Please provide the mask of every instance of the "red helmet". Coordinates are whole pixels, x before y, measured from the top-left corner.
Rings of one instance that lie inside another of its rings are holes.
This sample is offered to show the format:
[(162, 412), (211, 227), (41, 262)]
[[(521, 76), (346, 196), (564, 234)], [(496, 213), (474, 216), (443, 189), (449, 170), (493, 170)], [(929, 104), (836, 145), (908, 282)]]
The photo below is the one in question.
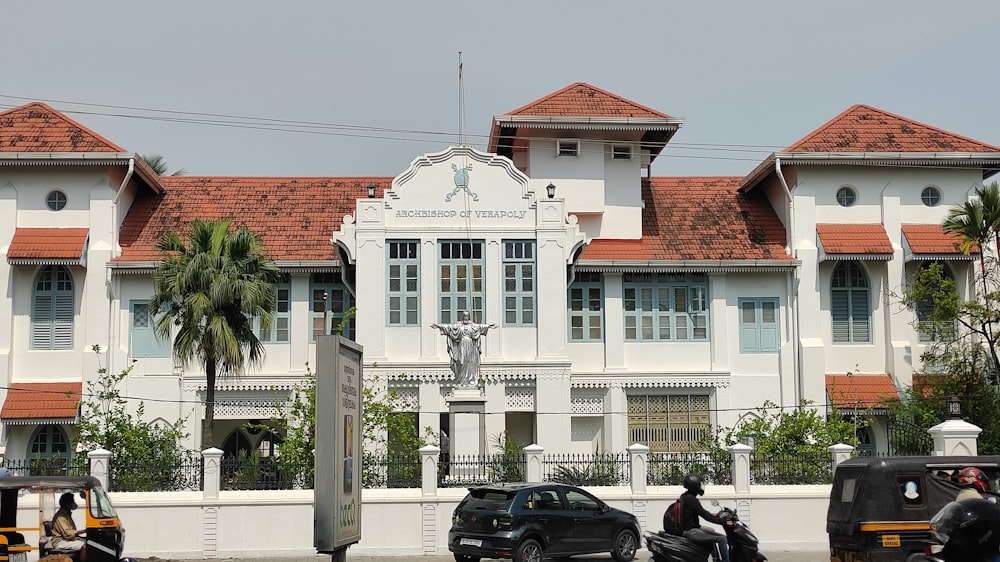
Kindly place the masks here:
[(979, 469), (975, 467), (965, 467), (958, 472), (957, 481), (962, 487), (973, 487), (982, 492), (986, 492), (989, 487), (988, 477)]

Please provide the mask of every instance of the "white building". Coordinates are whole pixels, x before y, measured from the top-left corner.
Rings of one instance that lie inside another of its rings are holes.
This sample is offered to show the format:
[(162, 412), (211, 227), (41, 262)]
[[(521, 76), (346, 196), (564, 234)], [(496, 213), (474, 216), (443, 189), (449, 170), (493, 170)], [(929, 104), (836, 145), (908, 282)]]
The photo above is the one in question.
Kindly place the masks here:
[(852, 408), (909, 385), (924, 345), (913, 326), (915, 316), (893, 298), (920, 264), (942, 259), (967, 291), (974, 270), (940, 225), (949, 210), (1000, 167), (1000, 149), (866, 106), (853, 106), (784, 151), (770, 156), (745, 177), (663, 177), (650, 172), (684, 121), (579, 82), (494, 119), (487, 151), (459, 145), (418, 157), (395, 177), (284, 178), (156, 176), (141, 159), (39, 102), (0, 113), (0, 229), (0, 319), (1, 435), (8, 459), (64, 453), (76, 419), (78, 394), (103, 366), (117, 372), (136, 360), (123, 394), (145, 400), (147, 415), (170, 421), (186, 417), (195, 448), (205, 382), (200, 367), (180, 368), (149, 329), (150, 275), (158, 260), (154, 242), (166, 230), (183, 231), (191, 220), (228, 217), (257, 231), (287, 278), (277, 287), (278, 307), (263, 367), (217, 385), (216, 444), (228, 452), (256, 447), (265, 451), (278, 436), (242, 428), (248, 420), (268, 420), (315, 359), (314, 335), (332, 332), (350, 306), (358, 306), (349, 334), (365, 347), (366, 374), (401, 391), (422, 426), (449, 430), (447, 398), (453, 387), (444, 338), (429, 325), (452, 323), (467, 309), (476, 323), (497, 324), (484, 339), (480, 376), (485, 402), (485, 435), (507, 432), (519, 443), (538, 443), (550, 452), (618, 451), (637, 441), (656, 451), (685, 450), (709, 424), (732, 425), (767, 400), (787, 408), (806, 400)]

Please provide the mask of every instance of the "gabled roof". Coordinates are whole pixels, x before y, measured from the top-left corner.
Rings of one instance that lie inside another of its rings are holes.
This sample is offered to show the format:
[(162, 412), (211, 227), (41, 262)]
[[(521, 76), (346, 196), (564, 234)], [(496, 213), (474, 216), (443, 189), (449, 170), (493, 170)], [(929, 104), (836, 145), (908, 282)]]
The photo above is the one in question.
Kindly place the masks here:
[(509, 112), (505, 115), (518, 116), (573, 117), (600, 117), (671, 118), (668, 115), (589, 84), (578, 82), (567, 86)]
[(144, 193), (133, 203), (123, 223), (119, 239), (123, 252), (114, 262), (153, 262), (162, 259), (155, 245), (164, 233), (172, 231), (184, 234), (193, 219), (213, 220), (232, 217), (234, 225), (246, 225), (260, 236), (273, 261), (336, 261), (338, 256), (331, 242), (331, 235), (340, 228), (344, 215), (355, 213), (356, 199), (367, 197), (367, 185), (376, 184), (378, 195), (391, 186), (392, 177), (336, 177), (332, 178), (286, 177), (219, 177), (170, 176), (162, 178), (167, 190), (159, 195)]
[(121, 153), (126, 151), (103, 137), (43, 103), (35, 102), (0, 113), (0, 152), (47, 152), (62, 153), (85, 152), (108, 152)]
[(82, 382), (67, 382), (63, 383), (14, 383), (10, 386), (0, 414), (0, 419), (9, 424), (14, 420), (25, 420), (25, 423), (40, 423), (44, 421), (51, 423), (73, 423), (76, 419), (82, 386)]
[(739, 188), (750, 191), (765, 178), (773, 174), (777, 161), (784, 165), (810, 165), (937, 166), (981, 168), (985, 179), (1000, 171), (1000, 147), (985, 143), (928, 125), (867, 105), (853, 105), (781, 152), (773, 153), (744, 178)]
[(787, 148), (784, 152), (835, 152), (839, 153), (888, 152), (962, 152), (977, 153), (1000, 152), (1000, 148), (937, 128), (866, 105), (854, 105)]
[(899, 394), (889, 374), (868, 374), (836, 375), (826, 374), (826, 385), (827, 393), (833, 405), (837, 408), (845, 410), (860, 410), (872, 408), (884, 409), (886, 401), (899, 401)]
[(641, 144), (654, 158), (683, 123), (683, 119), (676, 118), (589, 84), (578, 82), (565, 87), (507, 113), (494, 116), (487, 150), (510, 158), (521, 129), (550, 129), (549, 136), (559, 136), (561, 131), (575, 132), (587, 130), (596, 131), (628, 131), (641, 135)]
[(33, 228), (17, 227), (7, 252), (7, 259), (11, 264), (66, 263), (80, 263), (85, 253), (89, 234), (89, 228)]
[(979, 248), (975, 247), (971, 249), (969, 254), (965, 254), (960, 247), (960, 238), (956, 233), (946, 232), (940, 224), (902, 224), (901, 228), (907, 248), (913, 259), (935, 259), (940, 260), (949, 259), (953, 260), (972, 259), (980, 253)]
[(785, 253), (786, 231), (771, 206), (763, 195), (738, 193), (739, 177), (655, 177), (643, 186), (643, 238), (639, 240), (619, 240), (595, 239), (583, 250), (579, 265), (598, 262), (613, 264), (644, 263), (650, 261), (674, 262), (745, 261), (753, 260), (772, 261), (779, 265), (791, 265), (793, 258)]
[(882, 224), (817, 224), (816, 229), (821, 253), (820, 262), (829, 256), (833, 256), (837, 259), (870, 260), (890, 260), (894, 252), (891, 242)]

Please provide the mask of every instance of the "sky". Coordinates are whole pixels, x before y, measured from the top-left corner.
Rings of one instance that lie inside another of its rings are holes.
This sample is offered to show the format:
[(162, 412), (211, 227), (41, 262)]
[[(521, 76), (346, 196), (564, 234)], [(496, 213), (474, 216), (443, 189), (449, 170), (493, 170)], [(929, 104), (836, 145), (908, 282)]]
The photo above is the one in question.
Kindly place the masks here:
[(463, 92), (467, 142), (484, 150), (492, 119), (575, 82), (586, 82), (686, 121), (651, 169), (654, 176), (745, 175), (769, 154), (783, 149), (854, 104), (866, 104), (984, 142), (1000, 146), (1000, 35), (995, 31), (1000, 5), (996, 0), (941, 2), (937, 0), (754, 1), (508, 0), (497, 2), (416, 0), (347, 2), (331, 0), (265, 1), (171, 0), (167, 2), (108, 0), (85, 2), (0, 0), (0, 110), (42, 100), (127, 150), (164, 156), (170, 171), (182, 168), (190, 175), (287, 176), (396, 176), (421, 154), (438, 151), (459, 142)]

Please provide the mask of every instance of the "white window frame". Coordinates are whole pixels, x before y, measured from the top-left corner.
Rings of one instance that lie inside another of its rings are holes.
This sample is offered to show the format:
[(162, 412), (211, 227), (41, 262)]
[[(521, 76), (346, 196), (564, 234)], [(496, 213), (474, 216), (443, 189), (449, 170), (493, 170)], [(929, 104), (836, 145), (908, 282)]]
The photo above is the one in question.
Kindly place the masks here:
[(612, 145), (611, 152), (611, 160), (632, 160), (632, 145)]
[(556, 143), (556, 157), (578, 157), (580, 154), (580, 139), (559, 139)]
[(289, 343), (291, 324), (290, 314), (291, 306), (291, 292), (290, 275), (285, 273), (281, 282), (272, 286), (272, 290), (275, 296), (276, 307), (272, 314), (272, 321), (269, 333), (262, 333), (262, 325), (259, 317), (254, 317), (254, 331), (262, 343)]
[(502, 259), (503, 277), (504, 326), (534, 326), (537, 314), (536, 281), (536, 245), (534, 240), (504, 240), (503, 245), (504, 253)]

